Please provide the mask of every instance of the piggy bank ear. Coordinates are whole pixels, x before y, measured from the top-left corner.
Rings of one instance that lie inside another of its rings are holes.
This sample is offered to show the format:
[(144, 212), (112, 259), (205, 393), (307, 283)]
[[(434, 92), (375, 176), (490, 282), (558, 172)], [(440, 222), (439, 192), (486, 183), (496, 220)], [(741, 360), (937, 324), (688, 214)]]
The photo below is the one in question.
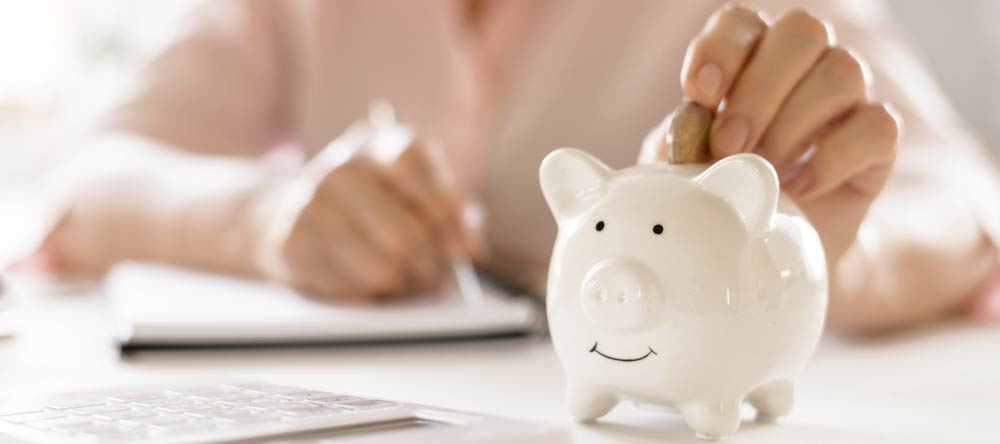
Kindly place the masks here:
[(577, 214), (586, 207), (588, 201), (599, 195), (603, 190), (605, 184), (611, 173), (611, 169), (594, 157), (583, 151), (571, 148), (560, 148), (547, 155), (542, 162), (540, 169), (540, 184), (545, 198), (551, 211), (559, 223)]
[(755, 154), (744, 153), (724, 158), (698, 176), (695, 180), (706, 190), (720, 196), (733, 206), (749, 232), (753, 234), (761, 234), (768, 231), (772, 217), (775, 213), (779, 196), (778, 178), (773, 167), (767, 160)]

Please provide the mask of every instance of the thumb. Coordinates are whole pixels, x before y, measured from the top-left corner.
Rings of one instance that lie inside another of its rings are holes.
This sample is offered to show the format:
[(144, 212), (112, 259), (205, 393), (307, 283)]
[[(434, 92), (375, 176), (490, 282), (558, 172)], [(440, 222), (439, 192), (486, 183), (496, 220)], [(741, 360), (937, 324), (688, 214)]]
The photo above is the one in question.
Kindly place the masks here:
[(476, 200), (466, 200), (459, 204), (455, 227), (449, 231), (447, 239), (449, 254), (467, 256), (474, 262), (484, 262), (488, 257), (488, 244), (486, 240), (484, 225), (483, 208), (480, 202)]
[(474, 261), (479, 262), (486, 261), (489, 256), (489, 246), (486, 236), (484, 210), (479, 200), (468, 203), (463, 210), (462, 216), (465, 242), (470, 256)]
[(640, 164), (646, 164), (668, 160), (666, 136), (668, 126), (673, 114), (667, 116), (664, 120), (650, 131), (643, 140), (637, 163)]
[(994, 274), (979, 293), (972, 300), (969, 306), (969, 313), (973, 318), (985, 321), (995, 321), (1000, 320), (1000, 272)]

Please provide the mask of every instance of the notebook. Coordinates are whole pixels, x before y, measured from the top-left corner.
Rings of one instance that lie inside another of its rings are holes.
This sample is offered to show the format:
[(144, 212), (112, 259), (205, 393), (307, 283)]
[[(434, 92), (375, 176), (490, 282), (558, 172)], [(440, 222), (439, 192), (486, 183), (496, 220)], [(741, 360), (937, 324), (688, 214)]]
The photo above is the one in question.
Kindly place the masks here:
[(311, 300), (284, 286), (160, 265), (140, 263), (125, 263), (112, 268), (102, 284), (112, 312), (116, 342), (123, 351), (142, 349), (379, 343), (449, 340), (523, 335), (538, 330), (543, 316), (539, 304), (530, 297), (512, 295), (484, 281), (482, 299), (476, 304), (466, 304), (453, 284), (435, 293), (416, 295), (403, 301), (376, 305), (344, 305)]

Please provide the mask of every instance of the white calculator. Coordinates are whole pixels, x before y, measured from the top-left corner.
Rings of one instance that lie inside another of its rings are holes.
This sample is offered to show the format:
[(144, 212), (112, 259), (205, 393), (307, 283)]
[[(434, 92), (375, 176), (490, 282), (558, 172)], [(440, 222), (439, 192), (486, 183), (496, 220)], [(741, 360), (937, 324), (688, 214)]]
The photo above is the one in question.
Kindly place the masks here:
[(49, 397), (34, 405), (0, 413), (0, 443), (146, 443), (169, 444), (221, 443), (263, 444), (378, 443), (466, 443), (521, 442), (553, 432), (553, 427), (496, 417), (389, 400), (282, 385), (249, 382), (187, 384), (167, 387), (142, 387), (66, 394)]

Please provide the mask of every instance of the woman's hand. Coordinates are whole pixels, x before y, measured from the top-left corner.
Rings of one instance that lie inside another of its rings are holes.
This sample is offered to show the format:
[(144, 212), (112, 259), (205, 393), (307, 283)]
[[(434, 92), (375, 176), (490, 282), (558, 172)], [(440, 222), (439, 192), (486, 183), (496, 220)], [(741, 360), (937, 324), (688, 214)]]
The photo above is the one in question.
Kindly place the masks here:
[[(716, 112), (710, 135), (710, 147), (714, 158), (745, 152), (755, 152), (767, 158), (777, 170), (783, 188), (800, 206), (820, 233), (831, 268), (854, 241), (860, 224), (869, 206), (885, 184), (895, 158), (898, 129), (897, 119), (885, 104), (870, 100), (867, 68), (858, 56), (835, 44), (832, 30), (820, 20), (801, 10), (790, 10), (770, 23), (757, 11), (743, 6), (727, 5), (716, 12), (688, 48), (681, 76), (682, 89), (688, 97)], [(641, 159), (666, 158), (661, 144), (646, 145), (643, 150), (656, 150), (656, 155), (643, 154)]]
[(388, 298), (437, 285), (445, 274), (449, 246), (457, 244), (461, 235), (458, 199), (443, 178), (441, 169), (431, 154), (432, 146), (410, 137), (394, 138), (389, 144), (400, 144), (390, 158), (375, 154), (379, 129), (354, 127), (336, 140), (308, 164), (296, 180), (280, 186), (266, 196), (259, 212), (267, 222), (259, 254), (264, 274), (313, 296), (343, 301), (367, 301)]

